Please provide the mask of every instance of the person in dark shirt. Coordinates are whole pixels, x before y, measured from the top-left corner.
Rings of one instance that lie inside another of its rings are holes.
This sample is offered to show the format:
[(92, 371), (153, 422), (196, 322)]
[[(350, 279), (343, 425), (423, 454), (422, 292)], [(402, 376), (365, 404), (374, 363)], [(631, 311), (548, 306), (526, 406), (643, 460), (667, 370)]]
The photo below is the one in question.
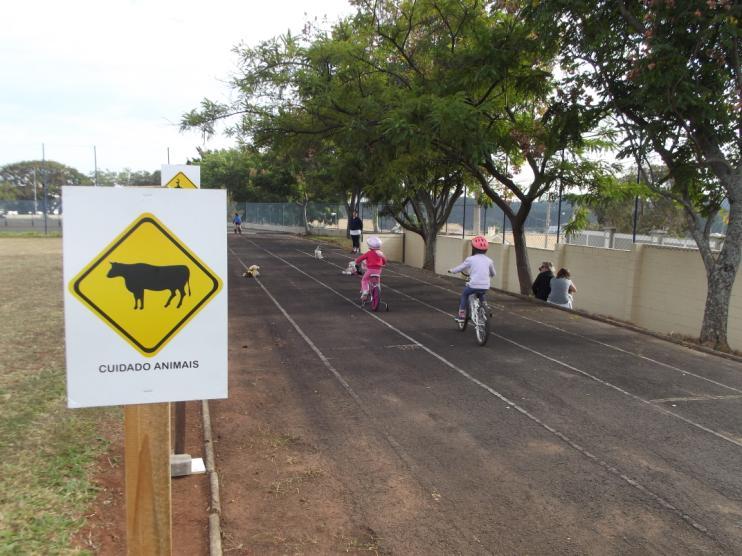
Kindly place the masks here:
[(352, 251), (353, 254), (360, 252), (360, 241), (362, 233), (363, 225), (361, 218), (359, 218), (357, 211), (353, 211), (352, 216), (349, 225), (349, 231), (352, 241), (353, 246)]
[(553, 267), (552, 262), (544, 261), (539, 268), (539, 273), (532, 286), (532, 290), (535, 297), (540, 300), (547, 301), (551, 289), (550, 284), (552, 278), (554, 277)]

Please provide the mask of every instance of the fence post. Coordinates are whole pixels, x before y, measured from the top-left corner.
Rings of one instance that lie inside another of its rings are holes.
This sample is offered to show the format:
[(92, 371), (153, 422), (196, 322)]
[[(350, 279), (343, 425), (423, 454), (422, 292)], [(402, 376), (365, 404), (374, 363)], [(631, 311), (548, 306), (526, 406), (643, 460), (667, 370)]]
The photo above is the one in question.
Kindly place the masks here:
[(555, 253), (556, 257), (555, 265), (558, 270), (564, 267), (565, 263), (564, 263), (566, 256), (567, 244), (561, 243), (555, 246)]
[(637, 324), (636, 320), (637, 310), (641, 303), (642, 289), (639, 287), (640, 283), (642, 266), (645, 248), (644, 244), (634, 244), (634, 248), (629, 253), (630, 261), (629, 268), (625, 269), (626, 281), (626, 286), (624, 302), (624, 320)]
[(664, 243), (664, 239), (668, 232), (664, 230), (651, 230), (650, 234), (652, 238), (652, 243), (654, 243), (656, 238), (658, 244), (661, 245)]
[(615, 235), (616, 227), (607, 227), (603, 229), (605, 233), (604, 242), (604, 247), (607, 248), (614, 249)]
[(481, 232), (481, 206), (478, 204), (474, 206), (473, 213), (473, 235), (479, 235)]
[(465, 236), (466, 214), (466, 187), (464, 187), (464, 195), (463, 206), (462, 227), (462, 238), (466, 237)]
[(560, 180), (558, 202), (557, 226), (556, 237), (556, 243), (558, 244), (560, 243), (561, 229), (561, 220), (562, 198), (562, 193), (563, 191), (561, 179)]
[(500, 276), (500, 286), (504, 291), (509, 291), (509, 280), (510, 274), (509, 270), (510, 254), (510, 246), (506, 245), (503, 240), (501, 248), (501, 255), (498, 268), (503, 269), (498, 273)]
[(636, 196), (634, 202), (633, 220), (632, 231), (632, 243), (636, 244), (637, 226), (638, 214), (639, 202), (639, 198), (640, 197)]

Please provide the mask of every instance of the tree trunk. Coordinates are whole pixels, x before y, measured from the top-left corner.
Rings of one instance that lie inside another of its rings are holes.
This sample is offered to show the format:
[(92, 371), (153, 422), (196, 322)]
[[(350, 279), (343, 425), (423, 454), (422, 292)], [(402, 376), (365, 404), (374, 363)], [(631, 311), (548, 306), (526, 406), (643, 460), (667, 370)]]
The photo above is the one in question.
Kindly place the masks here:
[(736, 272), (733, 266), (717, 264), (711, 272), (707, 272), (707, 282), (708, 288), (700, 337), (700, 342), (714, 349), (726, 352), (730, 351), (727, 336), (729, 305)]
[(303, 202), (302, 207), (303, 220), (305, 231), (305, 235), (310, 235), (310, 230), (308, 222), (307, 212), (308, 202)]
[[(730, 351), (727, 334), (727, 330), (729, 314), (729, 306), (732, 290), (740, 263), (742, 246), (742, 207), (737, 203), (730, 201), (729, 223), (723, 247), (716, 258), (709, 255), (704, 256), (704, 250), (699, 246), (706, 268), (707, 280), (707, 293), (700, 338), (700, 343), (721, 351)], [(709, 253), (708, 240), (704, 237)], [(696, 238), (697, 244), (700, 239)]]
[(437, 230), (427, 231), (427, 237), (423, 236), (425, 247), (425, 253), (423, 265), (423, 269), (429, 270), (435, 272), (435, 259), (437, 239)]
[(511, 219), (512, 232), (514, 241), (514, 245), (516, 257), (516, 265), (519, 282), (520, 293), (528, 296), (531, 292), (531, 287), (532, 283), (529, 260), (523, 220), (517, 216)]

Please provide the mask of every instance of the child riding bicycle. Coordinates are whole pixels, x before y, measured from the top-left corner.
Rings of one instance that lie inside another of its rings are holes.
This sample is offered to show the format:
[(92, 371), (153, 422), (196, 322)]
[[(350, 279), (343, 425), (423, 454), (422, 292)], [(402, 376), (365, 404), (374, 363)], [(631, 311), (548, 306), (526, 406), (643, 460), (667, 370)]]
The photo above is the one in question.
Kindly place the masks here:
[(383, 253), (380, 249), (382, 244), (381, 240), (375, 236), (370, 236), (366, 242), (369, 248), (367, 252), (355, 259), (355, 264), (358, 269), (364, 260), (366, 263), (366, 270), (361, 280), (361, 300), (365, 301), (369, 294), (369, 279), (372, 274), (380, 275), (382, 267), (386, 265), (387, 260)]
[(471, 240), (472, 250), (472, 255), (468, 257), (459, 265), (449, 270), (449, 273), (457, 273), (465, 271), (469, 274), (469, 279), (461, 295), (457, 321), (463, 321), (466, 317), (466, 309), (467, 301), (470, 295), (475, 294), (479, 297), (480, 302), (484, 303), (484, 296), (490, 287), (490, 278), (495, 276), (496, 272), (493, 261), (485, 255), (489, 245), (488, 240), (483, 236), (476, 236)]
[(242, 220), (240, 215), (237, 211), (236, 213), (235, 211), (234, 216), (232, 221), (234, 226), (234, 233), (237, 234), (242, 234)]

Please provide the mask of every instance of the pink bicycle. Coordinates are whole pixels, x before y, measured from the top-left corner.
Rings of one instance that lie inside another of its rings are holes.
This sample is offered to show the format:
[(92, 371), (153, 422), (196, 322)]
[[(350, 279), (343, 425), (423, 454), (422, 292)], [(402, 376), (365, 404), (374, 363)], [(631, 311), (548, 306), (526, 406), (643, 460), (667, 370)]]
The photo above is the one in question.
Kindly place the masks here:
[[(389, 306), (386, 302), (382, 301), (382, 296), (381, 275), (375, 273), (369, 275), (369, 292), (367, 296), (361, 296), (360, 301), (361, 307), (369, 307), (372, 311), (377, 312), (380, 306), (383, 306), (385, 311), (389, 312)], [(363, 269), (356, 266), (357, 274), (363, 275), (365, 268), (365, 264)]]

